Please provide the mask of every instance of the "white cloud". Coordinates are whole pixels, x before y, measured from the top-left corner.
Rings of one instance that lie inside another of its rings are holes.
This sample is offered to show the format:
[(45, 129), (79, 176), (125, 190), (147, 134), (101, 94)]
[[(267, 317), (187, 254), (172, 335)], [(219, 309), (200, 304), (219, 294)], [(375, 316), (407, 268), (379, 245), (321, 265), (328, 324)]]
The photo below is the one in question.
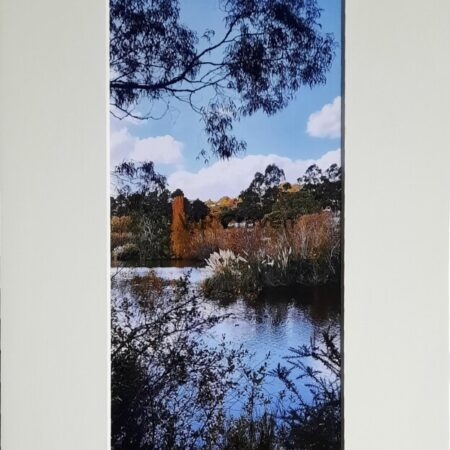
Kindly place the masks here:
[(313, 137), (328, 138), (337, 138), (340, 136), (341, 128), (341, 97), (339, 96), (334, 99), (332, 103), (327, 104), (319, 111), (312, 113), (309, 117), (307, 125), (307, 134)]
[(225, 161), (218, 161), (208, 167), (204, 167), (195, 173), (184, 170), (179, 170), (171, 174), (167, 179), (171, 190), (178, 188), (182, 189), (186, 196), (191, 199), (199, 198), (203, 200), (211, 199), (216, 200), (225, 195), (235, 197), (249, 185), (256, 171), (264, 172), (268, 164), (275, 164), (284, 170), (287, 181), (294, 183), (305, 171), (312, 164), (317, 164), (321, 169), (325, 169), (334, 163), (340, 164), (340, 149), (328, 152), (318, 159), (298, 160), (293, 160), (287, 157), (275, 155), (251, 155), (241, 158), (235, 158)]
[(163, 135), (165, 136), (152, 137), (141, 139), (137, 139), (135, 143), (134, 149), (130, 155), (130, 158), (137, 161), (149, 160), (161, 164), (177, 164), (181, 162), (182, 158), (182, 152), (183, 144), (169, 135)]
[(117, 128), (117, 124), (112, 124), (111, 129), (110, 142), (111, 168), (113, 168), (118, 164), (125, 160), (130, 160), (141, 161), (148, 160), (152, 161), (156, 164), (179, 165), (182, 161), (182, 156), (183, 144), (169, 135), (144, 138), (142, 139), (132, 135), (126, 127)]

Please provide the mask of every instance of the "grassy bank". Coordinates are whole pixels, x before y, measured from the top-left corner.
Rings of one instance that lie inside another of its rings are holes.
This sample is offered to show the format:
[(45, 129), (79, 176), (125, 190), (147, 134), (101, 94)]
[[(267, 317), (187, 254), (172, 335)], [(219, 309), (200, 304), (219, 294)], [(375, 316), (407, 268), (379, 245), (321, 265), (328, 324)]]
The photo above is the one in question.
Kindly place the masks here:
[[(221, 299), (226, 299), (238, 296), (251, 299), (256, 298), (265, 287), (301, 285), (321, 285), (340, 280), (340, 229), (338, 220), (329, 213), (322, 213), (301, 217), (283, 229), (263, 228), (225, 230), (225, 232), (212, 233), (206, 241), (217, 246), (222, 245), (219, 250), (212, 252), (206, 260), (211, 276), (203, 283), (203, 291), (206, 296)], [(203, 248), (199, 247), (197, 252), (201, 252)]]

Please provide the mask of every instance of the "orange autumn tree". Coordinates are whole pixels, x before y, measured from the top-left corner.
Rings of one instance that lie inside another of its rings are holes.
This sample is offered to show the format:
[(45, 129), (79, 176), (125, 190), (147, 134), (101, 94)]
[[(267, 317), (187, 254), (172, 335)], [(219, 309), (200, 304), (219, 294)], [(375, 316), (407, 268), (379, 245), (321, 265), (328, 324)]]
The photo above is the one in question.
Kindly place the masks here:
[(186, 254), (188, 247), (189, 247), (190, 235), (187, 216), (185, 208), (185, 200), (184, 195), (181, 190), (174, 191), (172, 202), (172, 212), (171, 235), (171, 249), (172, 253), (175, 258), (183, 258)]

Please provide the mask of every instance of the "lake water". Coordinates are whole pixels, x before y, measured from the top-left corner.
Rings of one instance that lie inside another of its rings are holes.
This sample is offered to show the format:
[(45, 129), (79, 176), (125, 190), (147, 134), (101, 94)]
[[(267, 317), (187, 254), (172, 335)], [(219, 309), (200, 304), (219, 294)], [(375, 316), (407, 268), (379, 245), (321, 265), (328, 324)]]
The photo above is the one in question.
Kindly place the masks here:
[[(204, 307), (214, 309), (231, 316), (215, 326), (204, 338), (209, 345), (215, 345), (224, 335), (226, 340), (237, 347), (242, 344), (252, 355), (251, 364), (258, 367), (268, 355), (268, 366), (271, 370), (279, 364), (288, 365), (284, 357), (289, 354), (289, 349), (309, 344), (311, 339), (329, 327), (339, 335), (340, 329), (340, 288), (336, 286), (281, 288), (274, 288), (266, 290), (258, 301), (250, 302), (240, 299), (226, 304), (204, 299)], [(209, 275), (207, 269), (198, 267), (181, 267), (179, 262), (177, 267), (152, 267), (158, 277), (169, 279), (176, 279), (189, 273), (191, 282), (197, 285)], [(274, 377), (267, 377), (264, 388), (273, 395), (283, 388), (282, 382)], [(128, 277), (147, 274), (151, 268), (121, 268), (120, 276)], [(308, 391), (302, 388), (302, 393), (308, 398)], [(111, 269), (113, 274), (118, 269)]]

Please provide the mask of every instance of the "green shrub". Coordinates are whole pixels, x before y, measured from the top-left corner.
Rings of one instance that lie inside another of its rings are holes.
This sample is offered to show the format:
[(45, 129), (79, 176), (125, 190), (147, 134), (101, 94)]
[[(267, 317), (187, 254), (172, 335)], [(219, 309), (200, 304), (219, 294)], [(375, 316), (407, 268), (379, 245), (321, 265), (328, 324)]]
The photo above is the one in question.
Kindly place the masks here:
[(262, 285), (259, 268), (240, 255), (235, 254), (229, 250), (220, 250), (217, 252), (212, 253), (206, 261), (207, 267), (211, 272), (211, 276), (204, 281), (202, 288), (205, 296), (219, 300), (230, 301), (240, 297), (248, 299), (255, 299), (262, 290)]
[(302, 258), (298, 255), (294, 255), (290, 247), (280, 247), (271, 256), (260, 250), (252, 255), (237, 255), (230, 250), (220, 250), (211, 254), (206, 261), (211, 274), (202, 285), (203, 293), (206, 297), (226, 301), (231, 301), (241, 297), (252, 301), (257, 298), (264, 287), (293, 286), (297, 284), (308, 285), (314, 285), (325, 284), (329, 282), (338, 282), (340, 277), (340, 257), (339, 252), (331, 258), (324, 252)]

